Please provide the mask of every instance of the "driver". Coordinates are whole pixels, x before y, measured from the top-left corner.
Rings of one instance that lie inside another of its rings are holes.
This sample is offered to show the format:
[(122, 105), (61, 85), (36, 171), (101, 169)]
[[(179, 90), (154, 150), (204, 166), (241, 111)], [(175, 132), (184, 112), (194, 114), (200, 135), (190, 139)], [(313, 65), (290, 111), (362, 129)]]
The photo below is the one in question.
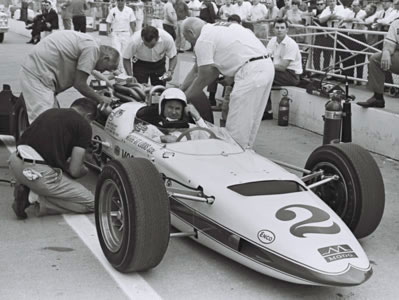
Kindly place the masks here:
[[(186, 94), (177, 88), (168, 88), (161, 94), (158, 107), (159, 119), (154, 122), (154, 126), (148, 126), (140, 129), (144, 135), (154, 140), (158, 140), (163, 143), (170, 143), (175, 142), (182, 132), (188, 128), (192, 128), (196, 126), (208, 128), (206, 124), (195, 107), (191, 104), (187, 104)], [(190, 116), (196, 124), (189, 123)]]

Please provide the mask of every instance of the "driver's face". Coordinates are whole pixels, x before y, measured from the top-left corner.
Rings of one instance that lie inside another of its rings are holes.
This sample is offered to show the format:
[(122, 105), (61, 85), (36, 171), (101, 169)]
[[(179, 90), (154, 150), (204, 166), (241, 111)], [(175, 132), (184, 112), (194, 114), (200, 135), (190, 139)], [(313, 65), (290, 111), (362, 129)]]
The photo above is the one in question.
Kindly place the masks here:
[(169, 118), (173, 120), (180, 120), (183, 114), (183, 104), (181, 101), (175, 100), (167, 100), (164, 107), (164, 116), (165, 118)]

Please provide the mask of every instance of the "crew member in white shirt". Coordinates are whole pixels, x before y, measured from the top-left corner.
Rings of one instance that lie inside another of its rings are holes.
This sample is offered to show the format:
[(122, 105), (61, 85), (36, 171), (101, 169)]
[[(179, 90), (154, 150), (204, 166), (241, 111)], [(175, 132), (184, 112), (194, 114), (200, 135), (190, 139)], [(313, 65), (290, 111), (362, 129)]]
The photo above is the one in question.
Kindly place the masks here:
[(250, 2), (242, 0), (237, 0), (236, 3), (235, 5), (234, 3), (234, 14), (236, 14), (239, 16), (240, 16), (242, 22), (246, 22), (250, 20), (250, 16), (251, 12), (250, 11), (252, 6), (250, 3)]
[(232, 4), (232, 0), (225, 0), (225, 4), (220, 8), (219, 13), (220, 19), (225, 20), (227, 20), (230, 16), (234, 14), (234, 5)]
[(194, 50), (196, 57), (196, 64), (187, 76), (182, 85), (189, 101), (202, 93), (203, 89), (217, 78), (221, 74), (232, 82), (234, 78), (234, 86), (230, 95), (229, 111), (226, 122), (226, 128), (235, 140), (244, 148), (252, 148), (256, 137), (271, 88), (274, 76), (274, 67), (265, 47), (253, 33), (240, 25), (235, 23), (227, 24), (207, 24), (198, 18), (187, 18), (183, 23), (183, 33), (187, 41), (194, 45)]
[[(136, 19), (133, 11), (131, 7), (126, 6), (125, 0), (118, 0), (116, 6), (110, 10), (106, 20), (108, 28), (108, 31), (111, 37), (111, 45), (121, 53), (125, 50), (127, 44), (130, 37), (134, 33), (135, 27), (135, 23)], [(118, 69), (123, 72), (123, 63), (121, 59)]]
[(202, 5), (200, 1), (198, 0), (189, 0), (191, 1), (187, 4), (189, 8), (191, 18), (192, 17), (199, 17), (200, 9), (201, 5)]
[[(123, 54), (123, 62), (126, 73), (130, 76), (134, 76), (139, 83), (148, 83), (149, 78), (152, 85), (165, 85), (167, 81), (171, 80), (177, 63), (177, 52), (173, 38), (165, 30), (146, 25), (140, 32), (135, 32), (131, 38)], [(166, 64), (166, 57), (169, 58), (169, 68), (166, 72), (165, 62)], [(133, 69), (132, 67), (131, 60), (133, 63)]]

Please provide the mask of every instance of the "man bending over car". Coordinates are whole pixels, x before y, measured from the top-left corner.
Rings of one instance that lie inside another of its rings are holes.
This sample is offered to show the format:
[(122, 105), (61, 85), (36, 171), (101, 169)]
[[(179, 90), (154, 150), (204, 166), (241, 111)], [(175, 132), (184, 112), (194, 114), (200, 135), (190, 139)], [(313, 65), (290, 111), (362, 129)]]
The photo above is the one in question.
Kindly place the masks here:
[[(207, 126), (203, 119), (201, 117), (199, 113), (192, 104), (187, 104), (187, 100), (184, 92), (177, 88), (169, 88), (162, 93), (160, 97), (158, 109), (158, 117), (150, 122), (153, 126), (136, 126), (136, 130), (141, 131), (146, 136), (154, 140), (164, 143), (170, 143), (175, 142), (182, 132), (190, 128), (197, 126), (206, 128)], [(196, 124), (189, 123), (190, 117), (194, 120)]]
[(27, 218), (26, 208), (34, 204), (38, 216), (53, 214), (74, 213), (89, 213), (94, 211), (94, 197), (92, 193), (74, 179), (85, 176), (89, 171), (83, 163), (86, 149), (90, 145), (92, 132), (89, 122), (96, 117), (97, 109), (96, 101), (85, 98), (76, 99), (70, 108), (53, 108), (42, 113), (22, 135), (18, 142), (17, 149), (9, 158), (9, 167), (17, 182), (14, 192), (15, 199), (12, 206), (17, 218), (22, 219)]

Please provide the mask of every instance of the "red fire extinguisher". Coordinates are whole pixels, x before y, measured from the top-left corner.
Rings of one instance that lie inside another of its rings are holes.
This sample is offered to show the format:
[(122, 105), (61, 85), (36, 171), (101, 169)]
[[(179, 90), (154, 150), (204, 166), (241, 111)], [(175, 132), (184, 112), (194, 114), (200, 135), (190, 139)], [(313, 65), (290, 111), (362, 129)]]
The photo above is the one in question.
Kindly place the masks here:
[(280, 101), (279, 105), (278, 118), (278, 125), (281, 126), (288, 126), (289, 120), (289, 110), (290, 106), (289, 102), (293, 100), (288, 97), (289, 96), (283, 96)]

